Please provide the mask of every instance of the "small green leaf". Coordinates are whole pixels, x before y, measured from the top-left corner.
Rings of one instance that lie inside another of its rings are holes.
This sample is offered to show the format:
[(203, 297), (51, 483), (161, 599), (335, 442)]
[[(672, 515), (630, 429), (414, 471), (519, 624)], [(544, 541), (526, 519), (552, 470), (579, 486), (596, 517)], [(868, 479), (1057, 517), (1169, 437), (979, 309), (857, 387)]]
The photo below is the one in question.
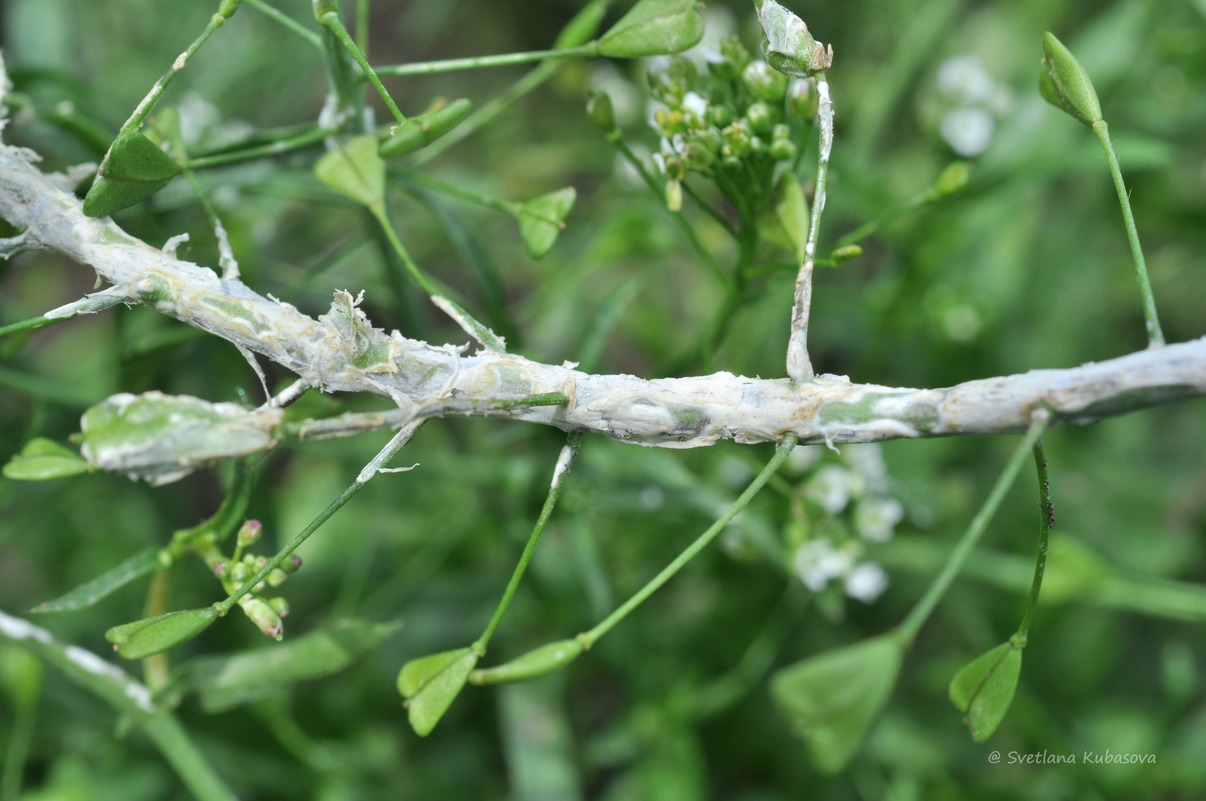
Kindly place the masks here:
[(462, 98), (447, 104), (441, 102), (432, 109), (419, 115), (408, 118), (391, 136), (379, 145), (378, 155), (386, 159), (398, 157), (424, 147), (447, 133), (466, 118), (472, 109), (472, 103), (468, 99)]
[(153, 547), (147, 547), (104, 573), (57, 598), (38, 605), (31, 609), (30, 613), (46, 613), (75, 611), (90, 607), (113, 592), (139, 577), (150, 573), (163, 566), (159, 560), (159, 550)]
[(952, 703), (966, 715), (972, 737), (975, 742), (980, 743), (988, 739), (999, 725), (1009, 708), (1016, 689), (1022, 663), (1022, 650), (1011, 642), (1005, 642), (982, 655), (962, 668), (952, 680), (949, 686), (949, 693)]
[(814, 39), (801, 18), (773, 0), (756, 0), (758, 17), (763, 31), (763, 49), (766, 60), (774, 69), (789, 76), (805, 78), (828, 68), (832, 62), (832, 51)]
[(52, 440), (44, 438), (34, 438), (27, 443), (20, 453), (14, 456), (11, 461), (3, 466), (3, 476), (15, 480), (38, 481), (53, 480), (78, 475), (89, 471), (91, 467), (80, 455)]
[(97, 179), (85, 197), (83, 208), (86, 215), (92, 217), (104, 217), (118, 210), (129, 207), (154, 194), (182, 171), (180, 165), (145, 135), (138, 133), (124, 133), (115, 139), (99, 168)]
[(159, 653), (193, 638), (204, 630), (217, 619), (217, 613), (211, 606), (197, 609), (182, 610), (113, 627), (106, 632), (105, 638), (113, 644), (120, 655), (127, 659), (139, 659)]
[(772, 679), (771, 690), (774, 700), (807, 742), (813, 761), (821, 771), (832, 774), (841, 770), (855, 754), (890, 695), (899, 671), (903, 655), (903, 646), (895, 636), (887, 634), (812, 657), (778, 672)]
[(492, 668), (474, 671), (469, 680), (475, 684), (489, 684), (524, 681), (544, 676), (569, 664), (583, 652), (583, 645), (579, 640), (571, 638), (550, 643), (532, 650), (507, 663)]
[(313, 170), (318, 180), (331, 189), (360, 204), (371, 207), (384, 203), (385, 181), (385, 166), (378, 153), (378, 145), (375, 137), (367, 135), (348, 140), (319, 158)]
[(531, 258), (540, 259), (550, 251), (565, 226), (565, 220), (574, 205), (576, 198), (576, 190), (572, 187), (566, 187), (530, 200), (520, 206), (518, 218), (521, 235)]
[(581, 46), (592, 38), (607, 10), (610, 0), (592, 0), (579, 11), (561, 31), (553, 45), (553, 49), (563, 49)]
[(407, 701), (409, 723), (417, 734), (424, 737), (431, 732), (464, 686), (479, 657), (467, 647), (423, 657), (406, 663), (400, 671), (397, 682), (399, 691)]
[(599, 54), (606, 57), (633, 58), (679, 53), (696, 45), (703, 38), (704, 22), (702, 4), (694, 0), (639, 0), (634, 7), (599, 39)]
[(1099, 101), (1089, 76), (1080, 63), (1062, 43), (1049, 31), (1043, 34), (1043, 60), (1044, 72), (1040, 74), (1039, 88), (1043, 98), (1084, 124), (1091, 127), (1103, 119)]

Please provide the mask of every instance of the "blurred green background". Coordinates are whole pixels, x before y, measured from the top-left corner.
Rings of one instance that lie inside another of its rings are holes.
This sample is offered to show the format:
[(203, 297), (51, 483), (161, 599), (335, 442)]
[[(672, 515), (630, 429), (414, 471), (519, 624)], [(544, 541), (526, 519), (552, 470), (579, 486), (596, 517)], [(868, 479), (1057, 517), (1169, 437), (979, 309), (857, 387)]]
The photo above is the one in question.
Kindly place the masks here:
[[(784, 546), (811, 468), (790, 468), (706, 554), (567, 671), (524, 686), (467, 689), (429, 738), (411, 734), (393, 680), (404, 660), (471, 642), (486, 622), (542, 503), (562, 435), (518, 424), (457, 419), (430, 422), (398, 461), (421, 468), (374, 481), (304, 547), (305, 568), (285, 586), (291, 637), (343, 616), (404, 623), (401, 630), (341, 673), (214, 715), (186, 696), (178, 714), (216, 768), (246, 799), (1011, 799), (1192, 799), (1206, 795), (1206, 707), (1202, 685), (1206, 514), (1206, 413), (1199, 401), (1046, 436), (1057, 514), (1049, 591), (1036, 616), (1015, 705), (992, 741), (976, 746), (945, 694), (954, 671), (1013, 632), (1021, 615), (1038, 528), (1033, 477), (1018, 481), (977, 555), (910, 652), (897, 691), (862, 754), (843, 776), (820, 777), (765, 691), (769, 670), (893, 627), (917, 599), (982, 501), (1013, 443), (1006, 437), (886, 443), (887, 487), (906, 512), (892, 541), (867, 547), (891, 582), (874, 604), (845, 599), (835, 586), (811, 601)], [(810, 342), (816, 369), (879, 384), (922, 387), (1113, 357), (1145, 347), (1142, 315), (1114, 191), (1092, 134), (1037, 97), (1041, 32), (1055, 31), (1093, 76), (1126, 174), (1166, 335), (1172, 343), (1201, 336), (1206, 314), (1206, 5), (1200, 0), (857, 1), (789, 4), (836, 53), (831, 79), (838, 121), (823, 242), (907, 203), (956, 158), (968, 125), (987, 134), (965, 191), (885, 227), (850, 264), (818, 273)], [(654, 195), (629, 178), (583, 110), (587, 86), (633, 87), (625, 140), (656, 149), (644, 117), (646, 64), (571, 62), (482, 131), (422, 167), (431, 176), (516, 201), (574, 184), (579, 200), (556, 248), (540, 262), (528, 258), (510, 217), (429, 193), (397, 191), (390, 210), (417, 260), (462, 293), (515, 351), (538, 360), (647, 376), (701, 372), (697, 343), (723, 296)], [(491, 661), (588, 628), (672, 558), (735, 497), (771, 449), (727, 444), (690, 452), (645, 449), (588, 438), (529, 575), (491, 648)], [(204, 25), (215, 4), (137, 0), (5, 0), (2, 49), (18, 95), (4, 139), (37, 149), (52, 170), (96, 159), (143, 94)], [(415, 291), (392, 277), (368, 221), (311, 177), (316, 150), (203, 173), (250, 286), (320, 314), (335, 288), (366, 291), (365, 310), (376, 325), (435, 343), (465, 340)], [(115, 392), (160, 391), (258, 403), (258, 383), (234, 348), (145, 309), (121, 309), (0, 342), (0, 459), (36, 435), (67, 441), (83, 409)], [(210, 515), (222, 498), (218, 476), (204, 472), (159, 489), (102, 474), (40, 485), (0, 479), (0, 609), (18, 615)], [(28, 747), (21, 799), (186, 798), (162, 757), (91, 694), (0, 647), (0, 748)], [(319, 53), (251, 8), (242, 8), (170, 87), (164, 103), (180, 107), (186, 135), (209, 147), (248, 130), (314, 120), (327, 90)], [(370, 59), (379, 64), (546, 48), (579, 6), (569, 2), (373, 2)], [(282, 447), (261, 465), (249, 514), (263, 521), (269, 541), (285, 542), (345, 488), (384, 440), (371, 436)], [(780, 377), (793, 277), (782, 270), (761, 278), (711, 359), (713, 370)], [(48, 254), (0, 262), (0, 325), (35, 315), (91, 290), (91, 271)], [(215, 240), (196, 201), (181, 180), (116, 221), (153, 245), (188, 231), (181, 257), (216, 265)], [(386, 81), (405, 112), (419, 112), (437, 95), (488, 102), (528, 69), (510, 68)], [(144, 585), (133, 585), (83, 613), (36, 618), (60, 638), (106, 655), (105, 629), (141, 616)], [(274, 646), (235, 614), (171, 655), (172, 662)], [(205, 606), (221, 594), (198, 561), (172, 571), (174, 606)], [(1156, 765), (1006, 764), (1008, 754), (1155, 754)], [(708, 23), (757, 44), (750, 5), (710, 2)], [(308, 415), (382, 407), (372, 400), (321, 396), (300, 402)], [(721, 686), (763, 630), (771, 664)], [(687, 213), (724, 262), (730, 246), (687, 204)], [(313, 29), (309, 3), (287, 0), (279, 8)], [(9, 723), (33, 708), (29, 734)]]

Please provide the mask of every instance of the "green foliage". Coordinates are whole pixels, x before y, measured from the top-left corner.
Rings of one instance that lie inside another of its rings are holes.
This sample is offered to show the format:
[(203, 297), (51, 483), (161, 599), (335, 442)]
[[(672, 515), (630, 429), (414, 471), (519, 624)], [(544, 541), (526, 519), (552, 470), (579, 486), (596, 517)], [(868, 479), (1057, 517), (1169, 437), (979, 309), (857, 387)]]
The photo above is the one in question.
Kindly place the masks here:
[(114, 141), (100, 166), (96, 180), (86, 196), (84, 206), (85, 213), (93, 217), (103, 217), (138, 203), (159, 191), (181, 172), (181, 165), (143, 134), (137, 133), (122, 133)]
[(1007, 641), (980, 656), (962, 668), (951, 681), (949, 688), (950, 699), (957, 709), (965, 714), (974, 742), (981, 743), (988, 739), (996, 730), (1011, 705), (1017, 686), (1022, 664), (1022, 649), (1011, 641)]

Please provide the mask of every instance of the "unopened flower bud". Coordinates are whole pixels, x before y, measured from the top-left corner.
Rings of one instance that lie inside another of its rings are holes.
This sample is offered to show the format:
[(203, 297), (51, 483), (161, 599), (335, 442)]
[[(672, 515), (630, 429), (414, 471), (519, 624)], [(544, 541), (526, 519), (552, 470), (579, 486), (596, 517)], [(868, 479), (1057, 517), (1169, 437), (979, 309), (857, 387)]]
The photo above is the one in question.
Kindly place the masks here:
[(745, 115), (751, 129), (758, 134), (769, 134), (773, 129), (775, 122), (775, 117), (771, 108), (767, 103), (760, 101), (750, 105)]
[(588, 116), (593, 123), (603, 131), (609, 140), (613, 141), (620, 136), (620, 131), (616, 123), (613, 106), (609, 95), (602, 91), (592, 91), (588, 93), (586, 110)]
[(278, 587), (287, 581), (289, 577), (288, 573), (278, 567), (269, 572), (269, 573), (266, 577), (266, 582), (273, 587)]
[(288, 618), (290, 612), (290, 608), (286, 599), (282, 597), (275, 597), (265, 601), (277, 614), (282, 619)]
[(279, 614), (266, 601), (253, 597), (239, 602), (241, 607), (249, 619), (266, 635), (280, 641), (283, 637), (283, 623)]
[(303, 564), (303, 560), (298, 555), (290, 555), (280, 564), (280, 568), (290, 575), (297, 572)]
[(256, 520), (247, 520), (240, 528), (236, 536), (236, 542), (239, 547), (247, 547), (254, 544), (261, 538), (262, 532), (262, 525), (260, 521)]
[(788, 77), (772, 69), (764, 60), (754, 60), (749, 63), (742, 72), (742, 79), (752, 95), (759, 100), (771, 103), (779, 103), (784, 99), (788, 85)]

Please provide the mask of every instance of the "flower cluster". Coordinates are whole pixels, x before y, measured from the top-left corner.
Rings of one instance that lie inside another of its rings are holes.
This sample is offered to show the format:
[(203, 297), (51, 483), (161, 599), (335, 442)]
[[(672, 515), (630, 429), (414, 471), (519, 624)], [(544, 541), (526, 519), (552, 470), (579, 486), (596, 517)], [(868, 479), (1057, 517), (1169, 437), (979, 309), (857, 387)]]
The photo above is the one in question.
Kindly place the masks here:
[(886, 470), (877, 444), (847, 445), (837, 457), (827, 457), (817, 447), (797, 447), (787, 468), (798, 476), (792, 520), (786, 530), (786, 552), (791, 568), (811, 591), (821, 593), (833, 582), (840, 582), (845, 594), (863, 602), (872, 602), (887, 588), (887, 575), (878, 563), (865, 557), (869, 547), (891, 539), (896, 525), (903, 519), (903, 506), (888, 491)]
[(682, 182), (692, 171), (712, 179), (739, 209), (757, 208), (760, 200), (770, 196), (778, 165), (794, 166), (799, 136), (793, 129), (815, 117), (816, 93), (808, 80), (788, 78), (760, 60), (755, 60), (735, 36), (720, 42), (719, 53), (706, 61), (706, 71), (702, 73), (691, 59), (681, 56), (654, 59), (647, 76), (654, 104), (650, 122), (660, 138), (660, 148), (652, 157), (667, 181), (667, 203), (673, 211), (681, 208)]
[[(276, 588), (283, 584), (301, 565), (301, 559), (292, 555), (278, 567), (269, 572), (263, 581), (256, 584), (252, 591), (241, 598), (238, 603), (249, 619), (267, 636), (280, 639), (283, 633), (283, 619), (289, 615), (289, 605), (283, 597), (263, 597), (269, 587)], [(249, 520), (244, 523), (237, 533), (235, 550), (232, 556), (228, 559), (219, 554), (207, 556), (207, 562), (228, 593), (234, 592), (268, 564), (268, 558), (243, 552), (261, 538), (262, 524), (257, 520)]]

